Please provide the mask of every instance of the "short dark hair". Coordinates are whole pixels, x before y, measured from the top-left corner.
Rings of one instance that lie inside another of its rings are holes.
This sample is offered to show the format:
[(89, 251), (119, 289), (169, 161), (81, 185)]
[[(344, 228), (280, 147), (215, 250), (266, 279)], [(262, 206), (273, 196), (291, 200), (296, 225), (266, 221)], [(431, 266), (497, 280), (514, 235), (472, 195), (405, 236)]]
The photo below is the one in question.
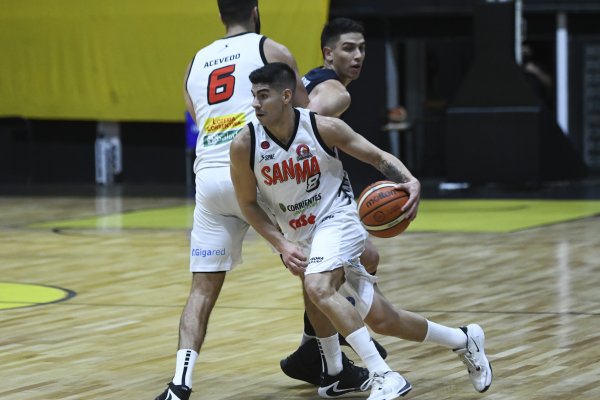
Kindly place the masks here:
[(243, 23), (249, 20), (251, 15), (252, 9), (258, 5), (258, 0), (217, 0), (219, 10), (223, 22), (227, 25), (238, 23)]
[(365, 36), (364, 26), (360, 22), (347, 18), (340, 17), (329, 21), (323, 28), (321, 36), (321, 49), (327, 46), (331, 46), (332, 43), (338, 40), (341, 35), (347, 33), (359, 33)]
[(291, 89), (294, 93), (297, 84), (295, 71), (287, 64), (280, 62), (273, 62), (255, 70), (250, 73), (249, 78), (252, 84), (267, 84), (278, 90)]

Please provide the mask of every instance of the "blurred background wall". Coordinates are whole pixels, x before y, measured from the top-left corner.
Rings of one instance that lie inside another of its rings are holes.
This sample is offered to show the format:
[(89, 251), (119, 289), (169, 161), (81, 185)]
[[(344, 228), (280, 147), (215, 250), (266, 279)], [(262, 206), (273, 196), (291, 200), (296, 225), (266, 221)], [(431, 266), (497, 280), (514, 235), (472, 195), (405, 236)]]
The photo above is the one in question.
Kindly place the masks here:
[[(417, 176), (434, 178), (442, 181), (499, 182), (526, 184), (556, 179), (577, 179), (588, 174), (597, 174), (600, 169), (600, 52), (600, 0), (571, 1), (543, 0), (505, 1), (465, 0), (331, 0), (330, 17), (347, 16), (363, 20), (367, 28), (367, 57), (361, 78), (349, 86), (354, 100), (345, 118), (373, 142), (398, 153)], [(568, 120), (566, 128), (558, 125), (557, 104), (558, 84), (566, 81)], [(393, 119), (389, 111), (396, 104), (407, 110), (404, 124), (392, 124), (400, 129), (386, 131)], [(567, 55), (557, 50), (558, 33), (566, 33)], [(386, 71), (386, 61), (391, 53), (396, 76), (392, 81)], [(559, 60), (568, 66), (568, 75), (560, 80), (556, 65)], [(529, 53), (518, 62), (514, 44), (522, 45)], [(351, 169), (360, 174), (370, 172), (350, 160)], [(357, 186), (376, 178), (377, 173), (358, 180)], [(379, 87), (393, 93), (393, 100), (382, 96)], [(454, 120), (459, 113), (464, 116), (459, 127)], [(514, 9), (520, 7), (520, 21), (515, 19)], [(465, 115), (467, 111), (477, 112), (479, 116)], [(504, 12), (508, 6), (514, 14)], [(562, 17), (565, 25), (559, 26)]]
[[(158, 0), (52, 0), (0, 0), (0, 141), (0, 183), (93, 183), (95, 179), (95, 139), (104, 127), (116, 128), (121, 144), (122, 181), (130, 183), (184, 183), (188, 174), (185, 154), (183, 83), (185, 68), (200, 48), (221, 37), (225, 31), (219, 17), (216, 0), (180, 0), (173, 2)], [(285, 5), (279, 0), (260, 0), (262, 33), (286, 45), (294, 54), (302, 71), (320, 63), (321, 57), (319, 46), (320, 31), (328, 16), (329, 2), (325, 0), (286, 0)]]
[[(260, 0), (263, 33), (287, 45), (297, 58), (301, 73), (321, 63), (319, 39), (322, 26), (329, 17), (347, 16), (364, 22), (367, 34), (367, 57), (361, 78), (349, 86), (353, 103), (343, 118), (374, 143), (400, 156), (418, 177), (445, 180), (477, 181), (494, 180), (520, 183), (550, 179), (574, 179), (600, 170), (600, 29), (600, 1), (525, 0), (521, 2), (465, 0)], [(95, 142), (100, 127), (117, 123), (122, 153), (122, 182), (134, 184), (185, 184), (189, 173), (186, 158), (184, 107), (181, 94), (184, 68), (198, 49), (224, 34), (214, 1), (183, 0), (172, 3), (157, 0), (141, 1), (12, 0), (0, 0), (0, 183), (62, 183), (93, 184), (95, 180)], [(472, 72), (483, 35), (506, 44), (523, 43), (528, 54), (516, 54), (496, 43), (489, 48), (490, 54), (500, 54), (522, 72), (523, 80), (515, 90), (514, 79), (499, 88), (512, 95), (497, 103), (479, 104), (477, 93), (491, 93), (495, 67), (484, 73)], [(499, 142), (513, 158), (499, 158), (475, 174), (478, 169), (463, 149), (491, 151)], [(491, 3), (508, 3), (513, 10), (518, 4), (521, 20), (511, 11), (481, 32), (476, 25)], [(567, 66), (568, 121), (559, 124), (557, 89), (562, 80), (557, 62), (563, 56)], [(377, 173), (346, 159), (356, 190), (378, 177)], [(561, 148), (567, 156), (569, 174), (543, 174), (553, 162), (562, 163)], [(512, 124), (493, 132), (487, 112)], [(511, 176), (491, 173), (507, 162), (517, 166)], [(560, 32), (567, 33), (568, 54), (563, 55), (557, 47)], [(527, 131), (501, 143), (504, 132), (520, 130)], [(531, 151), (510, 151), (532, 145)], [(524, 96), (536, 101), (521, 104)], [(465, 160), (465, 169), (453, 159)]]

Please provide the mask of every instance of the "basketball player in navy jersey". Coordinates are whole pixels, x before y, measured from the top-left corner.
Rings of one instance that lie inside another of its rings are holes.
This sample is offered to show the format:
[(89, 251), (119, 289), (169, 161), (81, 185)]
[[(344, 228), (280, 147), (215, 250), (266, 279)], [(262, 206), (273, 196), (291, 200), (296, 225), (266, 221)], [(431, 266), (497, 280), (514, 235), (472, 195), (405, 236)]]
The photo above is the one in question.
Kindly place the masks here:
[[(343, 335), (368, 368), (370, 377), (359, 390), (372, 389), (368, 400), (391, 400), (407, 393), (412, 387), (402, 375), (391, 370), (377, 350), (363, 321), (376, 332), (413, 341), (435, 343), (452, 349), (466, 365), (473, 386), (480, 392), (486, 391), (492, 383), (492, 370), (484, 351), (484, 332), (478, 324), (471, 324), (461, 328), (451, 328), (432, 322), (417, 314), (394, 307), (383, 295), (376, 284), (376, 278), (368, 273), (359, 261), (368, 235), (360, 223), (356, 206), (343, 166), (338, 157), (338, 149), (378, 169), (388, 179), (399, 183), (396, 187), (409, 193), (409, 199), (403, 207), (409, 221), (416, 217), (420, 194), (420, 183), (397, 158), (373, 145), (338, 118), (317, 115), (306, 109), (294, 108), (292, 101), (297, 83), (295, 71), (284, 63), (271, 63), (252, 72), (250, 76), (254, 98), (253, 105), (259, 123), (251, 122), (234, 138), (231, 147), (231, 177), (242, 213), (255, 230), (278, 251), (290, 272), (303, 277), (306, 310), (314, 326), (327, 368), (318, 390), (320, 397), (335, 397), (358, 389), (345, 385), (338, 332)], [(350, 304), (337, 289), (342, 289), (353, 294), (355, 305)], [(259, 203), (259, 195), (275, 218), (274, 223)], [(289, 212), (286, 204), (300, 206)]]
[[(196, 177), (196, 201), (190, 251), (190, 269), (193, 274), (189, 296), (181, 316), (179, 327), (179, 340), (174, 377), (166, 389), (155, 400), (186, 400), (190, 396), (194, 366), (205, 337), (208, 321), (225, 279), (225, 274), (241, 261), (241, 245), (248, 228), (237, 203), (229, 171), (229, 148), (232, 139), (247, 123), (255, 118), (252, 102), (251, 86), (248, 77), (251, 71), (267, 63), (277, 61), (286, 63), (297, 72), (296, 62), (286, 47), (259, 34), (260, 23), (257, 0), (217, 0), (220, 16), (226, 30), (224, 37), (215, 41), (198, 52), (186, 70), (184, 94), (187, 108), (200, 130), (197, 142), (194, 169)], [(307, 105), (308, 99), (305, 89), (299, 81), (294, 98), (295, 104)]]
[[(301, 78), (309, 96), (309, 103), (307, 108), (316, 113), (324, 116), (339, 117), (347, 110), (351, 102), (351, 97), (347, 87), (351, 82), (359, 78), (366, 53), (366, 45), (364, 29), (362, 25), (356, 21), (346, 18), (337, 18), (325, 25), (321, 37), (321, 45), (323, 57), (323, 66), (312, 69)], [(368, 240), (364, 252), (361, 256), (361, 262), (370, 273), (375, 273), (379, 262), (379, 253), (370, 240)]]
[[(333, 117), (341, 117), (350, 105), (351, 97), (347, 87), (351, 82), (359, 78), (366, 54), (365, 50), (366, 46), (364, 27), (359, 22), (346, 18), (337, 18), (328, 22), (323, 29), (321, 35), (321, 46), (323, 58), (323, 65), (307, 72), (302, 79), (309, 96), (309, 103), (307, 107), (318, 114)], [(293, 353), (280, 362), (281, 369), (287, 376), (316, 385), (319, 383), (319, 372), (321, 364), (321, 359), (313, 328), (305, 312), (304, 321), (304, 329), (299, 348)], [(364, 251), (360, 258), (361, 262), (370, 274), (375, 274), (379, 261), (379, 253), (371, 240), (367, 239)], [(375, 345), (384, 359), (388, 356), (386, 350), (375, 340)], [(347, 344), (343, 337), (339, 337), (343, 344)]]

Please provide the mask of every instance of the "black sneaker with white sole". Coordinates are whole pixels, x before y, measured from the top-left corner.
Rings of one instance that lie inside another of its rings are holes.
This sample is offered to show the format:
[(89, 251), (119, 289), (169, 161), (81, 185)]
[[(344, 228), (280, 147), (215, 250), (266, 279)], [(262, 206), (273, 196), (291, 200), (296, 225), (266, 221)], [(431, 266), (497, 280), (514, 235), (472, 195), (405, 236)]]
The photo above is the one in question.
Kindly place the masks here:
[(368, 369), (357, 366), (350, 360), (346, 357), (343, 357), (343, 369), (337, 376), (331, 376), (325, 373), (322, 374), (318, 392), (319, 396), (325, 398), (336, 398), (356, 392), (367, 390), (369, 387), (363, 384), (369, 380), (369, 373)]
[(176, 385), (172, 382), (170, 382), (166, 390), (154, 399), (157, 400), (189, 400), (190, 395), (192, 391), (191, 388), (184, 385)]
[[(280, 361), (280, 368), (290, 378), (309, 383), (316, 386), (320, 385), (320, 380), (322, 369), (322, 365), (321, 356), (317, 340), (313, 338), (309, 340), (302, 345), (293, 353), (284, 359)], [(387, 356), (387, 351), (373, 338), (376, 348), (384, 360)], [(349, 345), (340, 334), (340, 345)], [(343, 359), (347, 359), (346, 355), (342, 353)]]
[(313, 338), (303, 344), (293, 353), (286, 358), (280, 361), (280, 368), (288, 377), (318, 386), (320, 382), (320, 378), (322, 370), (322, 364), (320, 351), (318, 345), (317, 340)]

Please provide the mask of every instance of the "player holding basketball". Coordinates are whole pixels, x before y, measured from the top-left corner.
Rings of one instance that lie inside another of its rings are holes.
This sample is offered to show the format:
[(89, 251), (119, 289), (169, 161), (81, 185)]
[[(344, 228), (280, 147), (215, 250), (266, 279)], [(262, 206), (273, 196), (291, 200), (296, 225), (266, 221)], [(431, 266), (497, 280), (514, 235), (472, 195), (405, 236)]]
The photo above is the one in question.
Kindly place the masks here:
[[(321, 36), (321, 46), (323, 58), (323, 66), (310, 70), (302, 79), (309, 96), (309, 104), (307, 108), (321, 115), (339, 117), (349, 108), (351, 97), (347, 87), (351, 82), (359, 78), (361, 70), (366, 54), (365, 50), (366, 44), (363, 25), (355, 21), (347, 18), (337, 18), (328, 22), (323, 29)], [(300, 345), (296, 351), (280, 362), (281, 369), (289, 377), (316, 385), (320, 382), (321, 359), (313, 328), (305, 313), (304, 322), (304, 329)], [(369, 273), (375, 274), (379, 261), (379, 254), (371, 240), (367, 239), (364, 252), (359, 259)], [(384, 360), (387, 354), (385, 350), (378, 342), (373, 341)], [(341, 336), (342, 343), (347, 344)]]
[[(295, 275), (304, 275), (304, 289), (307, 297), (306, 308), (321, 344), (329, 374), (341, 368), (338, 333), (342, 334), (368, 368), (371, 378), (363, 386), (364, 391), (371, 385), (369, 400), (391, 400), (407, 393), (412, 387), (399, 373), (393, 372), (377, 351), (363, 320), (376, 332), (418, 342), (432, 342), (453, 349), (467, 366), (471, 380), (476, 390), (484, 393), (492, 382), (491, 366), (484, 353), (484, 332), (478, 325), (472, 324), (462, 328), (449, 328), (432, 322), (417, 314), (395, 308), (374, 284), (377, 278), (367, 273), (359, 261), (367, 235), (360, 223), (355, 203), (348, 186), (342, 164), (337, 155), (337, 149), (373, 166), (389, 179), (399, 183), (397, 187), (411, 194), (404, 207), (408, 220), (416, 217), (419, 198), (410, 188), (420, 184), (397, 158), (373, 145), (339, 119), (317, 115), (305, 109), (293, 108), (292, 101), (297, 84), (294, 70), (284, 63), (272, 63), (253, 71), (250, 76), (254, 98), (253, 105), (259, 124), (249, 123), (233, 141), (231, 147), (231, 175), (240, 207), (248, 222), (279, 251), (286, 266)], [(344, 383), (341, 377), (328, 375), (318, 390), (322, 398), (338, 394)], [(257, 188), (276, 218), (283, 234), (258, 204)], [(354, 294), (355, 307), (337, 291), (342, 284)], [(303, 205), (300, 215), (288, 211), (286, 205)]]
[[(208, 321), (225, 279), (225, 274), (241, 261), (241, 245), (248, 228), (235, 197), (229, 170), (229, 148), (232, 139), (249, 121), (255, 119), (252, 103), (251, 87), (248, 76), (251, 71), (269, 62), (280, 61), (290, 65), (296, 71), (296, 62), (286, 47), (259, 34), (260, 23), (257, 0), (218, 0), (219, 13), (226, 29), (225, 37), (217, 40), (199, 51), (186, 71), (184, 95), (187, 107), (200, 130), (196, 148), (196, 158), (194, 166), (196, 177), (196, 203), (191, 241), (190, 269), (193, 274), (190, 293), (180, 319), (179, 340), (174, 377), (166, 389), (156, 400), (187, 400), (191, 393), (193, 369), (205, 337)], [(296, 104), (307, 104), (308, 98), (302, 85), (298, 84), (295, 98)], [(209, 257), (202, 250), (211, 250)]]

